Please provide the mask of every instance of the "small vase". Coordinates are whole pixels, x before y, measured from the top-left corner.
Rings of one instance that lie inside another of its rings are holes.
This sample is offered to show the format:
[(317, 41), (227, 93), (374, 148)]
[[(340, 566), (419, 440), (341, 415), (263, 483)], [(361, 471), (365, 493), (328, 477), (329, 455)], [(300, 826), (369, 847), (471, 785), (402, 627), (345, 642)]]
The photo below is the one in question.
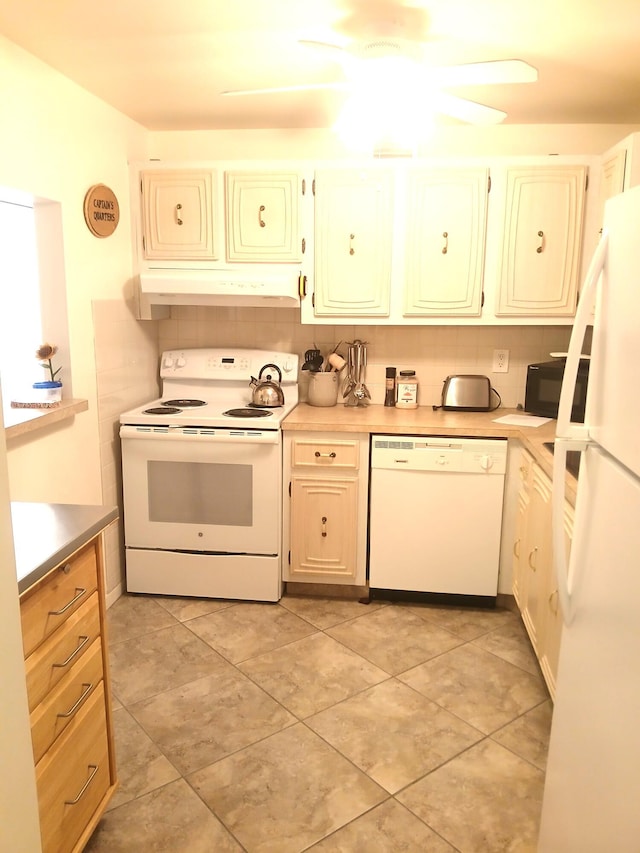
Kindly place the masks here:
[(62, 398), (62, 382), (58, 381), (33, 382), (34, 397), (36, 402), (44, 403), (48, 404), (60, 402)]

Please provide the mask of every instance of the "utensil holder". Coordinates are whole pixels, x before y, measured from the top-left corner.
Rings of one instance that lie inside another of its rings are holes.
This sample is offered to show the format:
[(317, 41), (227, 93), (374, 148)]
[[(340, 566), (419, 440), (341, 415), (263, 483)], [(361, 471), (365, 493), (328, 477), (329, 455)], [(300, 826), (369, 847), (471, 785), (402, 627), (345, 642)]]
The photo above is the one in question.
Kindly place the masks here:
[(338, 389), (338, 373), (334, 371), (330, 372), (311, 372), (309, 380), (308, 397), (308, 401), (310, 405), (318, 407), (327, 407), (337, 405)]

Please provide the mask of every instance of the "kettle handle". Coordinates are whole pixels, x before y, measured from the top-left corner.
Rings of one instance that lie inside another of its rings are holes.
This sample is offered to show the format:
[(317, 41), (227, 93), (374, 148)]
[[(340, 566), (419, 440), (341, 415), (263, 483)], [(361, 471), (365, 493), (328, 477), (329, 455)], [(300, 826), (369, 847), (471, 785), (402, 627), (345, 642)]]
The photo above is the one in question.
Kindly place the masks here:
[(261, 369), (259, 373), (258, 380), (260, 381), (262, 377), (262, 373), (268, 368), (273, 368), (277, 371), (278, 377), (278, 382), (281, 383), (282, 379), (282, 375), (281, 371), (277, 365), (273, 364), (265, 364)]

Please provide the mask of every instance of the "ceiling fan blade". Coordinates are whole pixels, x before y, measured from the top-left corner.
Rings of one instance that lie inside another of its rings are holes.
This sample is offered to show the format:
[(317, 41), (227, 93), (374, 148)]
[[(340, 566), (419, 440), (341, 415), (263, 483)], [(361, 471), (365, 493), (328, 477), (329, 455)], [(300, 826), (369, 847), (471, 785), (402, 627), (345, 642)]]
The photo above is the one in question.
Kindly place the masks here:
[(455, 66), (447, 66), (429, 69), (427, 72), (431, 81), (436, 85), (446, 87), (472, 85), (514, 84), (536, 82), (538, 78), (537, 69), (522, 60), (497, 60), (484, 62), (463, 64)]
[(431, 106), (437, 112), (445, 114), (467, 123), (482, 125), (490, 125), (499, 123), (505, 119), (507, 114), (500, 110), (449, 94), (442, 92), (434, 92), (431, 96)]
[(298, 92), (317, 90), (344, 90), (348, 88), (348, 84), (342, 81), (332, 82), (313, 84), (303, 84), (269, 88), (238, 90), (224, 91), (220, 93), (223, 96), (247, 96), (271, 94)]

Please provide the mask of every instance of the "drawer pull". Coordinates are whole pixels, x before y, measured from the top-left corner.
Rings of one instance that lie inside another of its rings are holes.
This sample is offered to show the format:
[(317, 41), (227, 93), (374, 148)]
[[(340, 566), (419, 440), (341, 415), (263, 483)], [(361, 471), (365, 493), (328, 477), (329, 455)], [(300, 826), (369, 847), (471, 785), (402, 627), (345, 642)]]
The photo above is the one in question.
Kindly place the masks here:
[(322, 453), (319, 451), (315, 451), (315, 457), (318, 458), (324, 457), (327, 458), (336, 458), (336, 452), (332, 451), (328, 453)]
[(327, 537), (326, 525), (327, 523), (327, 517), (323, 515), (322, 520), (322, 534), (321, 532), (322, 537)]
[(89, 636), (83, 636), (79, 636), (80, 642), (76, 648), (67, 658), (64, 662), (60, 663), (53, 663), (51, 666), (61, 668), (67, 666), (79, 653), (89, 641)]
[(76, 797), (72, 800), (65, 800), (65, 805), (74, 805), (78, 803), (81, 799), (98, 771), (100, 765), (88, 765), (88, 769), (92, 771), (91, 772), (88, 778), (79, 792)]
[(520, 538), (519, 538), (514, 542), (513, 549), (513, 554), (518, 560), (520, 556)]
[(528, 558), (528, 563), (530, 568), (535, 572), (536, 570), (536, 566), (534, 562), (534, 558), (537, 552), (538, 548), (536, 547), (530, 551)]
[(49, 611), (49, 615), (59, 616), (63, 614), (79, 600), (83, 596), (88, 592), (85, 588), (76, 588), (76, 594), (62, 609), (54, 611)]
[(57, 717), (66, 718), (73, 716), (78, 709), (91, 692), (93, 688), (93, 683), (83, 683), (82, 685), (85, 689), (79, 698), (74, 704), (67, 712), (59, 713), (58, 712)]

